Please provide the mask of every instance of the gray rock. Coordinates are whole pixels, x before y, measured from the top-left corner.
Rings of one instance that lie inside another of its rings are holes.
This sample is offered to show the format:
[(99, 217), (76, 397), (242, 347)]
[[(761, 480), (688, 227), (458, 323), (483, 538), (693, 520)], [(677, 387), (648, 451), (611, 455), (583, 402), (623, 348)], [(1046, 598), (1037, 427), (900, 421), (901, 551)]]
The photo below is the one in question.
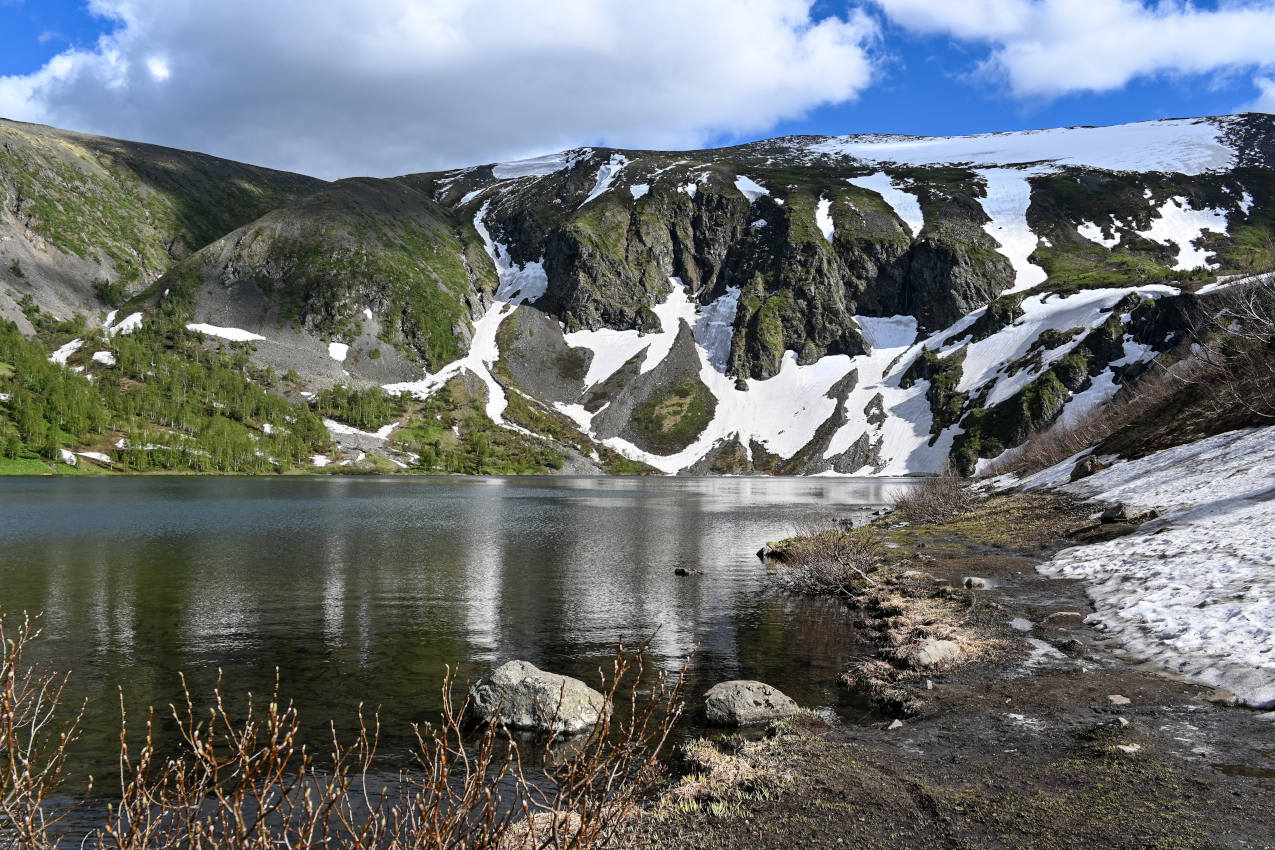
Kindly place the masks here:
[(470, 719), (480, 722), (495, 719), (514, 729), (574, 734), (589, 729), (599, 720), (602, 712), (609, 713), (611, 709), (602, 694), (575, 678), (542, 671), (526, 661), (510, 661), (489, 673), (470, 689), (470, 701), (467, 712)]
[(924, 643), (908, 655), (908, 662), (911, 667), (925, 670), (946, 668), (954, 665), (963, 659), (963, 652), (956, 642), (949, 640), (931, 640)]
[(791, 716), (797, 711), (798, 706), (793, 700), (772, 686), (754, 680), (733, 680), (716, 684), (705, 695), (705, 704), (708, 722), (716, 725), (742, 726), (766, 723)]
[(1082, 458), (1076, 463), (1070, 475), (1069, 480), (1073, 482), (1089, 476), (1110, 466), (1104, 463), (1094, 456), (1090, 455)]
[(1100, 521), (1103, 523), (1111, 523), (1127, 521), (1129, 516), (1126, 506), (1122, 503), (1119, 503), (1103, 511), (1100, 515)]
[(963, 579), (963, 586), (970, 589), (982, 589), (987, 587), (987, 582), (985, 578), (970, 576), (968, 576)]
[(905, 725), (900, 719), (896, 719), (891, 722), (887, 728), (889, 730), (896, 730), (901, 728)]

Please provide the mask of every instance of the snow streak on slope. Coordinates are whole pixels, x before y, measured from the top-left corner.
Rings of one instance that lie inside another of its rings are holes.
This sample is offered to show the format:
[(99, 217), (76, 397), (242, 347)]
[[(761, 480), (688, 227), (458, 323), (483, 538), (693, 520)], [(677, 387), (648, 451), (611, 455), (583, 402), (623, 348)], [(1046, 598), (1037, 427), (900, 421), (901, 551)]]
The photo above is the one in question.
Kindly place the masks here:
[[(1049, 575), (1087, 579), (1096, 611), (1090, 618), (1122, 641), (1132, 654), (1196, 679), (1234, 692), (1241, 701), (1256, 707), (1275, 707), (1275, 553), (1270, 547), (1270, 530), (1275, 524), (1275, 427), (1232, 432), (1121, 463), (1061, 489), (1107, 502), (1120, 501), (1139, 511), (1158, 508), (1166, 514), (1141, 526), (1136, 533), (1105, 543), (1065, 550), (1039, 569)], [(1075, 458), (1025, 480), (1025, 487), (1065, 485)]]
[[(1031, 382), (1083, 340), (1084, 334), (1078, 334), (1057, 348), (1044, 351), (1038, 369), (1021, 368), (1012, 376), (1008, 375), (1010, 364), (1026, 355), (1032, 344), (1043, 331), (1050, 329), (1062, 331), (1078, 328), (1088, 331), (1105, 321), (1111, 308), (1129, 293), (1145, 296), (1177, 295), (1176, 288), (1163, 285), (1150, 285), (1137, 288), (1084, 290), (1065, 297), (1054, 294), (1025, 298), (1022, 302), (1023, 316), (1011, 325), (985, 339), (967, 345), (961, 381), (956, 389), (960, 392), (974, 391), (995, 380), (995, 386), (986, 399), (985, 406), (992, 406), (1006, 400)], [(939, 353), (948, 357), (965, 343), (957, 339)]]
[(1175, 197), (1167, 201), (1159, 209), (1157, 215), (1147, 230), (1139, 231), (1141, 236), (1157, 242), (1171, 242), (1178, 250), (1177, 260), (1173, 268), (1177, 270), (1188, 270), (1202, 266), (1215, 269), (1216, 264), (1208, 262), (1209, 251), (1194, 246), (1194, 242), (1201, 238), (1205, 229), (1225, 234), (1227, 230), (1227, 215), (1225, 211), (1213, 209), (1196, 210), (1191, 208), (1187, 198)]
[(1084, 166), (1112, 170), (1181, 172), (1190, 175), (1225, 168), (1233, 161), (1234, 151), (1220, 139), (1226, 121), (1216, 123), (1203, 119), (1172, 119), (1105, 127), (1079, 127), (955, 137), (844, 136), (802, 147), (810, 152), (850, 156), (871, 162), (921, 165), (951, 163), (992, 166), (1022, 163), (1050, 162), (1060, 166)]
[(736, 178), (735, 184), (736, 188), (752, 203), (756, 202), (759, 198), (770, 194), (768, 190), (755, 181), (746, 176), (741, 175)]
[(991, 221), (984, 225), (984, 230), (1000, 244), (1000, 253), (1010, 260), (1015, 272), (1015, 282), (1008, 292), (1027, 290), (1045, 281), (1048, 275), (1042, 268), (1030, 262), (1028, 258), (1037, 246), (1038, 239), (1027, 224), (1026, 216), (1030, 201), (1031, 188), (1028, 179), (1034, 172), (1027, 170), (1005, 169), (987, 169), (977, 172), (985, 181), (987, 194), (981, 204)]
[(834, 224), (833, 220), (830, 214), (831, 200), (826, 197), (821, 197), (817, 204), (815, 216), (816, 223), (820, 231), (828, 242), (833, 242), (835, 233)]
[(878, 172), (866, 177), (851, 178), (846, 181), (854, 185), (878, 193), (895, 212), (898, 217), (908, 226), (914, 239), (919, 235), (924, 225), (924, 216), (916, 196), (910, 193), (898, 189), (884, 172)]
[(408, 392), (419, 398), (426, 398), (464, 370), (470, 371), (484, 383), (487, 391), (486, 413), (494, 422), (514, 430), (525, 430), (502, 419), (508, 400), (503, 389), (490, 372), (499, 355), (496, 337), (500, 325), (521, 303), (539, 298), (547, 289), (547, 279), (541, 262), (531, 262), (521, 266), (513, 265), (507, 246), (494, 242), (484, 222), (489, 201), (483, 205), (475, 216), (474, 224), (495, 267), (500, 281), (492, 306), (474, 324), (470, 348), (466, 356), (445, 366), (436, 373), (418, 381), (385, 385), (384, 389), (390, 393)]
[[(900, 475), (933, 472), (940, 469), (951, 445), (953, 434), (945, 434), (933, 447), (929, 446), (932, 413), (925, 395), (929, 383), (922, 380), (905, 390), (898, 387), (902, 376), (921, 349), (914, 346), (917, 334), (916, 319), (906, 316), (875, 318), (860, 316), (855, 318), (870, 349), (868, 355), (853, 358), (853, 367), (857, 372), (857, 381), (846, 402), (847, 423), (836, 432), (824, 454), (827, 460), (847, 450), (865, 433), (876, 449), (884, 466), (879, 470), (870, 467), (851, 471), (860, 474)], [(868, 411), (879, 403), (884, 420), (875, 424), (869, 421)]]
[(628, 163), (628, 159), (620, 154), (613, 154), (608, 161), (599, 167), (594, 188), (580, 206), (584, 206), (608, 190), (614, 180)]

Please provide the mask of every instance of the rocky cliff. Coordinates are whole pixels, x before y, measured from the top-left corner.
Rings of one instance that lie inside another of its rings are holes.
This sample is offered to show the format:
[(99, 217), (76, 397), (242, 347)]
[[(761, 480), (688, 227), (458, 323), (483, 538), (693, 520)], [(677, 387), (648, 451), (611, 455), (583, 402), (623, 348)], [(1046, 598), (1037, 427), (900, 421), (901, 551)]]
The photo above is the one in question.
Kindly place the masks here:
[(666, 152), (590, 148), (448, 172), (325, 183), (200, 157), (8, 123), (1, 180), (7, 194), (0, 254), (12, 318), (23, 296), (60, 310), (105, 310), (111, 298), (145, 314), (164, 311), (227, 342), (250, 335), (257, 364), (293, 372), (308, 392), (342, 383), (405, 393), (401, 427), (450, 380), (463, 376), (480, 395), (490, 424), (537, 438), (575, 469), (653, 469), (665, 472), (903, 474), (935, 471), (950, 461), (967, 471), (1056, 420), (1081, 417), (1190, 336), (1193, 317), (1229, 279), (1275, 267), (1275, 117), (1250, 115), (967, 137), (791, 137), (708, 151)]

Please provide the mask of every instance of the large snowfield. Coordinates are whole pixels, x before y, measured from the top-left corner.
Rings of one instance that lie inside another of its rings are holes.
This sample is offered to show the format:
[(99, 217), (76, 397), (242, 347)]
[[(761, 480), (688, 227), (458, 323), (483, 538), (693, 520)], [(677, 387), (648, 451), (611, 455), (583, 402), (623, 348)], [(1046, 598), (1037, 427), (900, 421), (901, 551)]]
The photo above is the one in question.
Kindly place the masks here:
[(1231, 432), (1117, 464), (1072, 484), (1067, 482), (1076, 457), (1020, 482), (1025, 488), (1058, 487), (1065, 492), (1099, 501), (1124, 503), (1131, 512), (1160, 511), (1162, 515), (1143, 524), (1135, 533), (1109, 542), (1065, 550), (1039, 569), (1050, 576), (1085, 579), (1096, 610), (1090, 619), (1119, 642), (1132, 657), (1233, 692), (1241, 703), (1260, 708), (1275, 708), (1275, 548), (1271, 544), (1275, 522), (1275, 430), (1274, 426)]

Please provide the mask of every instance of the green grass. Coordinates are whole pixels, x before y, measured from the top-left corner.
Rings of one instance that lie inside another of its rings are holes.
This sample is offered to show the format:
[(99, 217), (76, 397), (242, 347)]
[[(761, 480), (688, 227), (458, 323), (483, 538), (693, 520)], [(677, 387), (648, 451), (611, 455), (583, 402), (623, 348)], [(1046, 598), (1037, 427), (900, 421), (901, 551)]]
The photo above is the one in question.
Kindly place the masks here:
[(672, 454), (685, 448), (692, 443), (710, 422), (716, 405), (716, 400), (706, 386), (695, 376), (690, 376), (665, 393), (647, 400), (633, 412), (632, 428), (640, 438), (640, 444), (649, 451), (659, 454)]

